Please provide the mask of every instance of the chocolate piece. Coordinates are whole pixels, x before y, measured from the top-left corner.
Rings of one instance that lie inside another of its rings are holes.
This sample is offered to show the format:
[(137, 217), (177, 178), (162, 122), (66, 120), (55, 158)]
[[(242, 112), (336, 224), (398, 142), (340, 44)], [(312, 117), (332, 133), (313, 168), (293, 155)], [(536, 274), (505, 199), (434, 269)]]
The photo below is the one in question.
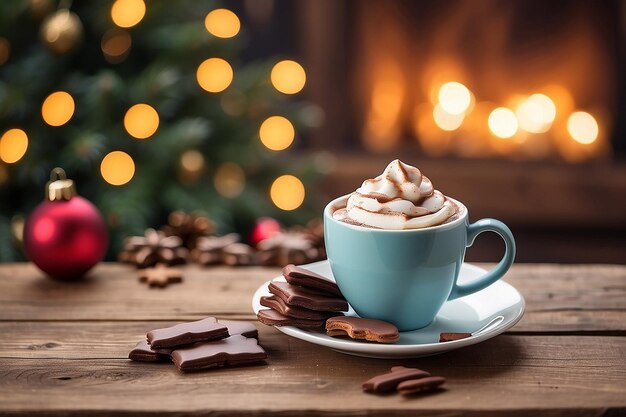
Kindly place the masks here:
[(254, 338), (247, 338), (241, 335), (235, 335), (213, 342), (199, 343), (190, 347), (178, 349), (174, 350), (171, 355), (172, 360), (179, 370), (184, 371), (191, 371), (207, 369), (217, 367), (251, 364), (264, 360), (267, 356), (263, 349)]
[(431, 373), (415, 368), (409, 368), (402, 366), (395, 366), (391, 368), (391, 372), (376, 376), (363, 383), (362, 387), (364, 391), (380, 393), (394, 391), (400, 383), (407, 380), (429, 377)]
[(315, 320), (299, 319), (286, 316), (272, 309), (264, 309), (257, 312), (257, 317), (260, 322), (267, 325), (278, 326), (289, 326), (313, 328), (318, 328), (324, 326), (324, 320)]
[(214, 317), (209, 317), (202, 320), (191, 322), (178, 324), (167, 328), (157, 329), (148, 332), (147, 339), (153, 349), (168, 348), (180, 346), (202, 341), (211, 341), (224, 338), (229, 336), (228, 329), (224, 324), (218, 323)]
[(471, 333), (467, 333), (459, 332), (461, 333), (449, 332), (443, 332), (445, 333), (440, 333), (439, 343), (440, 342), (447, 342), (464, 339), (465, 338), (471, 337), (472, 335)]
[(249, 338), (253, 338), (258, 339), (258, 331), (256, 327), (252, 323), (243, 321), (220, 320), (221, 319), (217, 322), (224, 325), (228, 327), (228, 332), (231, 336), (234, 335), (241, 335)]
[(144, 362), (164, 362), (170, 360), (169, 351), (166, 353), (153, 351), (150, 346), (146, 340), (142, 340), (130, 351), (128, 356), (130, 360)]
[(354, 339), (363, 339), (370, 341), (381, 343), (394, 343), (398, 341), (400, 337), (398, 329), (392, 324), (381, 320), (342, 316), (329, 318), (326, 322), (326, 331), (329, 336), (348, 336)]
[(397, 387), (398, 392), (405, 395), (436, 390), (446, 382), (445, 378), (440, 376), (432, 376), (419, 379), (406, 380), (400, 383)]
[(289, 284), (305, 287), (331, 294), (336, 296), (343, 297), (343, 296), (337, 284), (318, 274), (292, 264), (289, 264), (283, 268), (282, 273)]
[(282, 315), (299, 319), (312, 320), (323, 320), (337, 315), (341, 315), (341, 313), (335, 312), (328, 312), (316, 311), (296, 306), (289, 306), (280, 298), (274, 295), (269, 296), (263, 296), (260, 300), (260, 304), (266, 307), (268, 307), (282, 314)]
[(306, 308), (318, 311), (348, 311), (348, 304), (346, 300), (342, 298), (332, 297), (324, 293), (318, 291), (290, 285), (289, 283), (272, 281), (268, 287), (270, 292), (282, 299), (288, 305), (292, 305)]
[(148, 283), (150, 287), (165, 287), (171, 283), (180, 283), (183, 279), (183, 274), (180, 269), (172, 268), (162, 264), (157, 264), (156, 267), (143, 269), (138, 272), (139, 281)]

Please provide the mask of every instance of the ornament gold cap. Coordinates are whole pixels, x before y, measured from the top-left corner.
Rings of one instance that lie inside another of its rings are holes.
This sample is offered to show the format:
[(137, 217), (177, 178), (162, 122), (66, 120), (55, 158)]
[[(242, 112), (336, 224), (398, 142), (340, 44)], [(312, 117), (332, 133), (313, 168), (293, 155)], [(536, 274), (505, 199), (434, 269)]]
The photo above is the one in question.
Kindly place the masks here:
[(51, 172), (49, 181), (46, 186), (46, 199), (50, 201), (67, 201), (76, 195), (76, 189), (73, 180), (67, 179), (65, 171), (61, 167), (56, 167)]

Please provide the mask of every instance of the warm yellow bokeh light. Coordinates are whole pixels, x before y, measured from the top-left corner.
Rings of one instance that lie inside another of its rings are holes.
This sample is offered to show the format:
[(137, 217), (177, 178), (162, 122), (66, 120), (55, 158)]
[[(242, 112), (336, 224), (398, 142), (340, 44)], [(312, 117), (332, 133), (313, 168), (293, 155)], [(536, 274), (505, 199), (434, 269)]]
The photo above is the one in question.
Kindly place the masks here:
[(495, 136), (502, 138), (509, 138), (515, 135), (518, 129), (518, 122), (514, 112), (508, 108), (500, 107), (491, 112), (488, 118), (488, 124), (489, 128)]
[(107, 154), (103, 159), (100, 166), (101, 175), (108, 184), (119, 186), (128, 183), (133, 178), (135, 171), (135, 165), (131, 156), (124, 152), (120, 151), (114, 151)]
[(219, 194), (227, 198), (232, 198), (236, 197), (242, 193), (245, 187), (245, 174), (242, 168), (237, 164), (230, 162), (225, 162), (217, 170), (214, 179), (214, 185)]
[(272, 69), (270, 78), (272, 85), (279, 91), (285, 94), (295, 94), (302, 90), (306, 82), (306, 74), (304, 68), (297, 62), (290, 60), (279, 61)]
[(24, 155), (28, 147), (28, 138), (25, 132), (20, 129), (10, 129), (4, 133), (0, 139), (0, 160), (1, 160), (7, 163), (14, 163), (20, 160)]
[(268, 148), (271, 150), (277, 151), (284, 150), (292, 144), (295, 136), (295, 129), (289, 120), (281, 116), (271, 116), (263, 122), (259, 130), (260, 141)]
[(445, 131), (452, 131), (456, 130), (460, 127), (463, 122), (464, 118), (464, 114), (451, 114), (446, 112), (438, 103), (433, 110), (433, 118), (437, 126), (441, 129)]
[(180, 162), (182, 169), (189, 173), (196, 173), (202, 170), (204, 166), (204, 157), (200, 151), (194, 150), (188, 150), (181, 155)]
[(130, 135), (138, 139), (145, 139), (150, 137), (157, 131), (159, 124), (159, 116), (156, 110), (148, 104), (141, 103), (133, 106), (126, 112), (124, 119), (124, 127)]
[(75, 106), (74, 100), (70, 94), (64, 91), (58, 91), (49, 95), (43, 102), (41, 111), (44, 121), (51, 126), (61, 126), (68, 122), (74, 114)]
[(136, 25), (144, 18), (146, 11), (146, 6), (143, 0), (116, 0), (112, 6), (111, 11), (111, 18), (116, 25), (123, 28), (128, 28)]
[(296, 177), (292, 175), (284, 175), (279, 177), (272, 183), (270, 191), (270, 196), (273, 203), (280, 209), (287, 211), (295, 210), (303, 203), (305, 196), (305, 189), (303, 183)]
[(230, 38), (235, 36), (239, 33), (240, 27), (240, 21), (236, 14), (229, 10), (225, 9), (215, 9), (207, 14), (205, 21), (205, 26), (208, 32), (217, 37), (222, 38)]
[(231, 83), (233, 79), (233, 70), (229, 63), (223, 59), (219, 58), (209, 58), (200, 64), (196, 73), (198, 84), (206, 91), (214, 93), (220, 92), (226, 89)]
[(107, 31), (103, 36), (101, 43), (101, 48), (106, 60), (110, 63), (118, 63), (123, 61), (127, 56), (132, 44), (132, 39), (130, 35), (127, 31), (115, 28), (114, 28)]
[(532, 133), (543, 133), (549, 130), (556, 117), (556, 107), (554, 101), (549, 97), (543, 94), (533, 94), (516, 108), (516, 113), (520, 128)]
[(464, 85), (458, 82), (449, 82), (442, 85), (439, 90), (438, 95), (439, 103), (444, 111), (450, 114), (461, 114), (467, 111), (471, 104), (472, 98), (469, 89)]
[(599, 127), (597, 122), (591, 114), (581, 111), (571, 113), (567, 121), (567, 129), (571, 137), (577, 142), (583, 144), (591, 144), (597, 139), (599, 132)]

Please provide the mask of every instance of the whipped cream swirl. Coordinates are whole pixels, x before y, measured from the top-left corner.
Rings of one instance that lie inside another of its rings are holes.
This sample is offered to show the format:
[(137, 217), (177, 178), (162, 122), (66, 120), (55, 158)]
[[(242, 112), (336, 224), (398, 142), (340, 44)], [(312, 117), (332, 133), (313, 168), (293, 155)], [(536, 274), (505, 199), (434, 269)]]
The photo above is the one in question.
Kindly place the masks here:
[(361, 186), (354, 192), (349, 197), (345, 208), (337, 210), (333, 213), (333, 217), (338, 220), (370, 227), (394, 230), (423, 228), (443, 224), (458, 212), (457, 205), (433, 187), (432, 182), (415, 167), (406, 164), (397, 159), (389, 164), (382, 174), (373, 179), (365, 180)]

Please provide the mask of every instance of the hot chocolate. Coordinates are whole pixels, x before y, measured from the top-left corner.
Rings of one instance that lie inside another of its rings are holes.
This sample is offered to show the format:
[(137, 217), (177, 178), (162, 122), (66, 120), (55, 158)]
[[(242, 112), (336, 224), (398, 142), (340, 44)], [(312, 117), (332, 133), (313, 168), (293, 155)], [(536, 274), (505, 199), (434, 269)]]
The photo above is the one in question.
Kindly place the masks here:
[(457, 218), (461, 209), (453, 200), (448, 198), (439, 191), (434, 189), (432, 182), (415, 167), (406, 164), (397, 159), (389, 164), (382, 174), (373, 179), (368, 179), (354, 192), (348, 198), (345, 207), (337, 207), (333, 213), (333, 218), (343, 222), (366, 227), (391, 230), (418, 229), (444, 224)]

